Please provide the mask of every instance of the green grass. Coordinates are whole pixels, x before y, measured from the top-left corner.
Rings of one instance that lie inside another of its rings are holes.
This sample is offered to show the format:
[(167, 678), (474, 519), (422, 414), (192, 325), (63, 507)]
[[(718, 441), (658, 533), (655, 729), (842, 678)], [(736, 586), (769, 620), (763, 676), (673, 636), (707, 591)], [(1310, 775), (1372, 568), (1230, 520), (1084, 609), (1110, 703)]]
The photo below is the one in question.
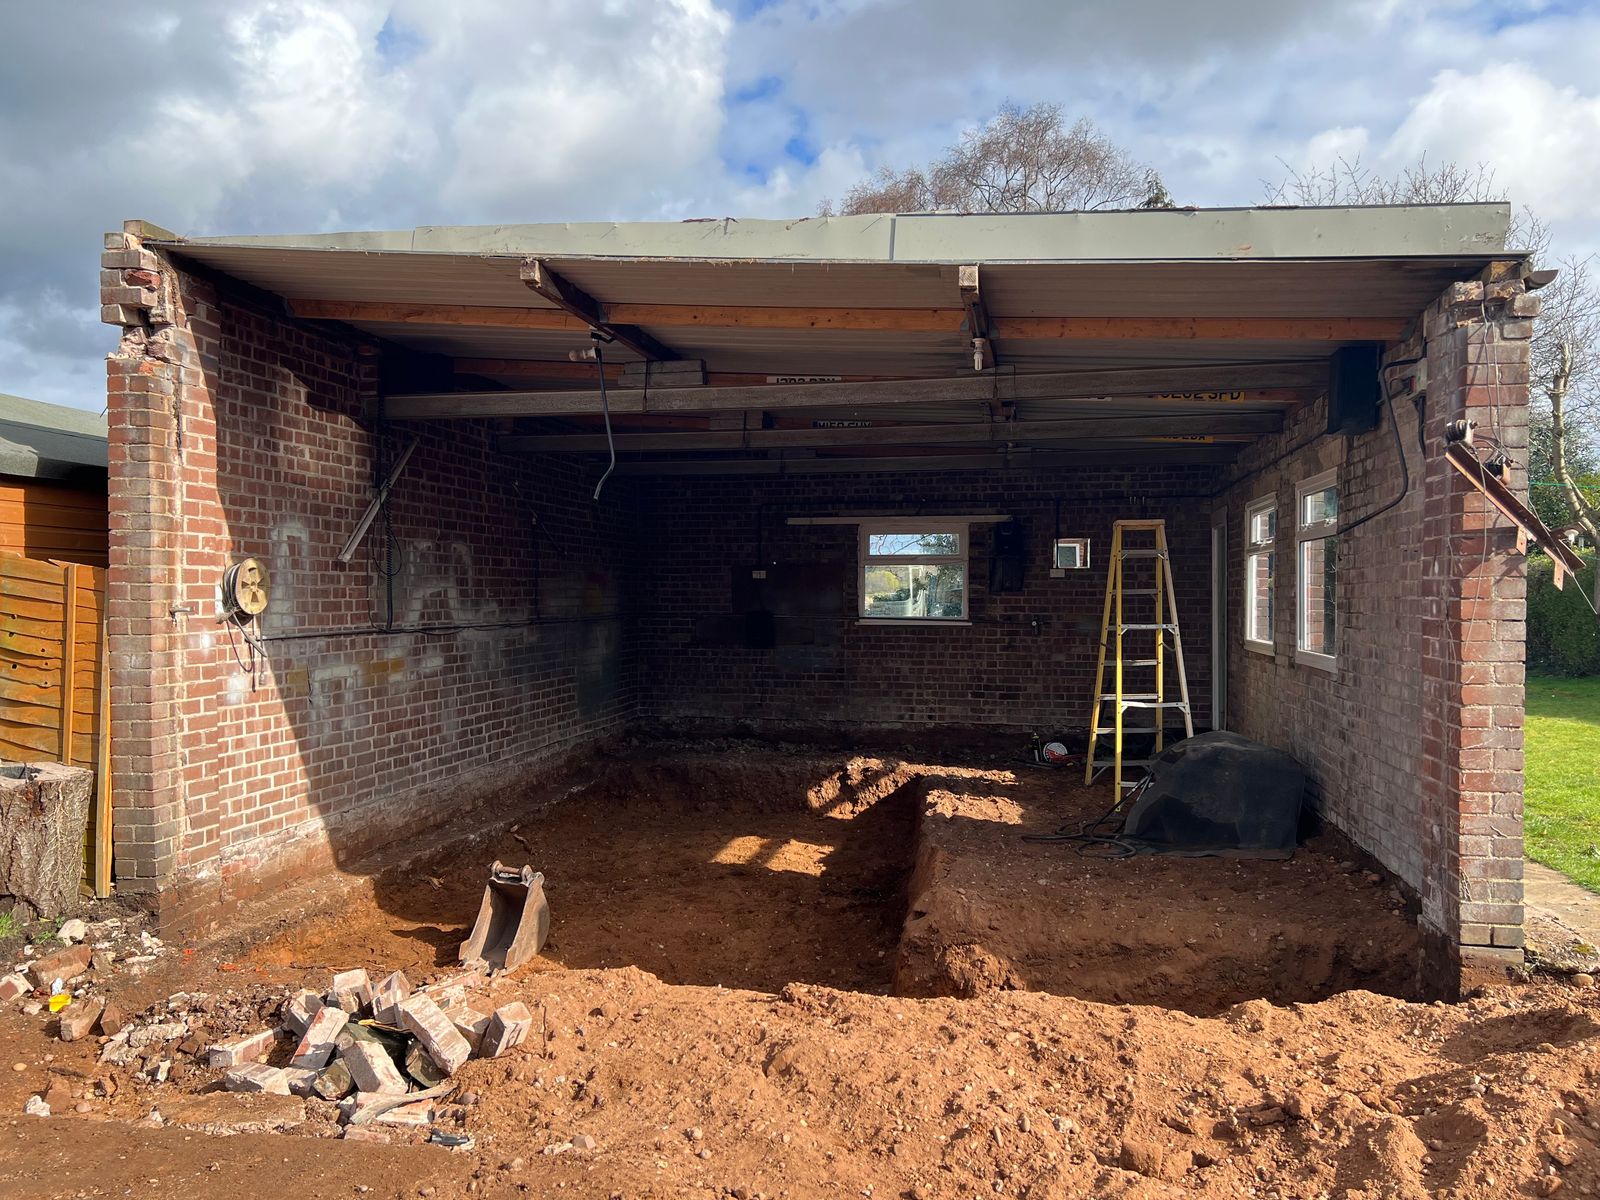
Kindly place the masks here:
[(0, 943), (19, 934), (21, 927), (14, 913), (10, 912), (0, 912)]
[(1527, 683), (1525, 830), (1527, 854), (1536, 861), (1558, 870), (1591, 891), (1600, 892), (1600, 676), (1577, 678), (1529, 676)]

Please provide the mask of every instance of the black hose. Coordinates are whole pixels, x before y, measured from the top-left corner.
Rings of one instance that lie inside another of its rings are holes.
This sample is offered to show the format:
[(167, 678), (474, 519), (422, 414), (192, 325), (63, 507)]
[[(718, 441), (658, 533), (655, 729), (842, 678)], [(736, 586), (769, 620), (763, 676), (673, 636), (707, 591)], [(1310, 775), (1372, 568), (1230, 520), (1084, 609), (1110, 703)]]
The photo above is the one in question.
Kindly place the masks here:
[(616, 467), (617, 459), (610, 418), (602, 346), (597, 338), (594, 343), (594, 351), (597, 367), (604, 422), (610, 456), (610, 461), (606, 471), (598, 482), (593, 494), (593, 499), (597, 502), (605, 484)]

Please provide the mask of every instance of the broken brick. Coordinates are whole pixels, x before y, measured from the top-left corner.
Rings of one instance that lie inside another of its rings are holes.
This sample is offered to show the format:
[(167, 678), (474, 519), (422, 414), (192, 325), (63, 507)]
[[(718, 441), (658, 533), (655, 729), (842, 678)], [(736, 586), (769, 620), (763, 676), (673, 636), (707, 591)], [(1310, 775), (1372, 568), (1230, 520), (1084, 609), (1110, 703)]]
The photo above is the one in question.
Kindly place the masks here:
[(436, 1064), (448, 1075), (454, 1074), (471, 1056), (471, 1047), (452, 1022), (426, 993), (415, 993), (399, 1005), (403, 1027), (417, 1037), (426, 1048)]
[(347, 1064), (340, 1058), (331, 1063), (317, 1075), (313, 1085), (313, 1092), (324, 1100), (337, 1101), (348, 1095), (354, 1088), (354, 1082)]
[(217, 1044), (210, 1047), (208, 1053), (209, 1065), (214, 1068), (229, 1068), (249, 1063), (264, 1062), (276, 1043), (277, 1031), (269, 1029), (231, 1042)]
[(497, 1009), (488, 1022), (480, 1049), (482, 1056), (491, 1058), (499, 1057), (522, 1043), (531, 1031), (531, 1014), (523, 1002), (514, 1002)]
[(101, 1013), (104, 1003), (98, 1000), (73, 1003), (61, 1013), (59, 1021), (59, 1035), (61, 1040), (69, 1042), (77, 1040), (90, 1033)]
[(396, 971), (378, 983), (372, 990), (373, 1017), (381, 1023), (397, 1027), (400, 1023), (398, 1007), (411, 993), (410, 984), (403, 972)]
[(26, 977), (19, 973), (12, 973), (0, 978), (0, 1003), (5, 1003), (24, 995), (32, 989)]
[(353, 1014), (372, 1001), (372, 987), (367, 971), (359, 968), (335, 974), (327, 999), (328, 1003), (341, 1009), (348, 1014)]
[(288, 1078), (284, 1070), (259, 1063), (248, 1063), (231, 1069), (225, 1074), (224, 1085), (229, 1092), (258, 1092), (279, 1095), (290, 1095)]
[(346, 1126), (341, 1135), (343, 1140), (347, 1140), (386, 1144), (391, 1141), (390, 1134), (363, 1126)]
[(283, 1068), (290, 1093), (296, 1096), (308, 1097), (314, 1094), (314, 1086), (319, 1073), (315, 1070), (293, 1067)]
[(296, 1036), (303, 1036), (317, 1012), (324, 1007), (323, 998), (308, 990), (303, 990), (285, 1002), (282, 1014), (285, 1025), (293, 1031)]
[(112, 1036), (121, 1031), (128, 1023), (120, 1006), (115, 1001), (107, 1001), (101, 1011), (99, 1018), (99, 1029), (102, 1034)]
[(468, 1043), (473, 1054), (480, 1053), (482, 1041), (490, 1019), (488, 1015), (468, 1006), (463, 1005), (446, 1010), (446, 1014)]
[(92, 952), (89, 946), (79, 944), (51, 953), (33, 961), (27, 968), (27, 975), (36, 988), (48, 989), (57, 978), (69, 983), (88, 971)]
[(409, 1090), (409, 1085), (384, 1048), (375, 1042), (352, 1041), (341, 1050), (341, 1060), (347, 1068), (351, 1079), (360, 1093), (385, 1095), (404, 1094)]
[(319, 1070), (328, 1064), (336, 1049), (336, 1038), (349, 1020), (349, 1013), (339, 1007), (325, 1006), (318, 1010), (297, 1046), (291, 1061), (291, 1066), (311, 1070)]
[(433, 1122), (435, 1114), (434, 1106), (431, 1101), (419, 1101), (401, 1105), (372, 1118), (374, 1122), (411, 1127), (425, 1127)]

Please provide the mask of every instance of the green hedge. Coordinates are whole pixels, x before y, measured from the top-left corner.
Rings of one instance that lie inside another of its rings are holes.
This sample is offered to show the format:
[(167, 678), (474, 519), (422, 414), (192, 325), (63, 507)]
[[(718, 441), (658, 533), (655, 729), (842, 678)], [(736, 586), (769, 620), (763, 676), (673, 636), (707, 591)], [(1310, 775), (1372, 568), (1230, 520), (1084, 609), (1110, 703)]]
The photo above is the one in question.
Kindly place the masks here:
[[(1552, 583), (1552, 561), (1541, 554), (1528, 559), (1527, 644), (1527, 665), (1530, 672), (1568, 676), (1600, 675), (1600, 623), (1589, 609), (1580, 590), (1569, 580), (1564, 590), (1558, 591)], [(1585, 590), (1594, 591), (1594, 557), (1592, 553), (1585, 556), (1586, 567), (1581, 582)]]

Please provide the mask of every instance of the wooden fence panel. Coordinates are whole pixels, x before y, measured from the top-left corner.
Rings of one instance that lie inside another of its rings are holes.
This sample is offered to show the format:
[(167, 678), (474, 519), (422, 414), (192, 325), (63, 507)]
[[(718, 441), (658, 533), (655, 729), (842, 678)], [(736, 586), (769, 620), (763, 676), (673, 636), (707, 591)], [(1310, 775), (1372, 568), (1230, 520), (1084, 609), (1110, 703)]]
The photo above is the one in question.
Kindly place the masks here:
[(109, 691), (105, 647), (105, 570), (95, 566), (32, 559), (0, 552), (0, 756), (15, 761), (62, 761), (96, 772), (95, 800), (85, 840), (86, 880), (96, 896), (111, 894), (111, 795), (109, 765)]

